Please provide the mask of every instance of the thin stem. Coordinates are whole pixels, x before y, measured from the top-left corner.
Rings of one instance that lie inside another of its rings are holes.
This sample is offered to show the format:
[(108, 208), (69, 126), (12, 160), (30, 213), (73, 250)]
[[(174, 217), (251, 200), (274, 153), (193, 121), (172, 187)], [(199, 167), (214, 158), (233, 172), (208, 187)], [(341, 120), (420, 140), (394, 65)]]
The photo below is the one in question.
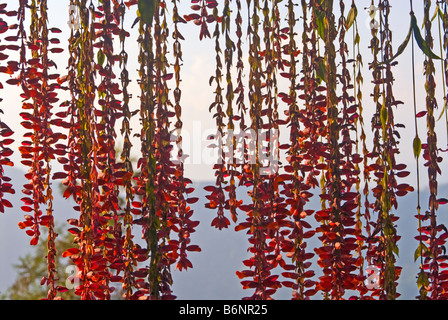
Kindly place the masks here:
[[(417, 109), (416, 92), (415, 69), (415, 41), (412, 36), (412, 69), (413, 91), (413, 97), (414, 119), (414, 125), (416, 134), (415, 139), (419, 138), (418, 132)], [(422, 229), (421, 231), (422, 225), (421, 211), (420, 198), (420, 176), (419, 161), (419, 157), (420, 156), (416, 155), (416, 165), (417, 187), (417, 205), (418, 221), (419, 239), (420, 251), (422, 247)], [(420, 256), (420, 269), (423, 270), (423, 253)], [(412, 7), (412, 0), (411, 1), (411, 13), (413, 12)]]

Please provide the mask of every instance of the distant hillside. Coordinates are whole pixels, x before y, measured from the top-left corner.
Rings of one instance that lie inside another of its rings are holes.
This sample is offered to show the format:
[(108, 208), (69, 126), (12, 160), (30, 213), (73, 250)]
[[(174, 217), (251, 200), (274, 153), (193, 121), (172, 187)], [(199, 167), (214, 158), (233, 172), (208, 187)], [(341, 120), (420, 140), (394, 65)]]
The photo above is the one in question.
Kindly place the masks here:
[[(26, 182), (24, 176), (24, 172), (18, 169), (8, 167), (5, 171), (7, 176), (11, 177), (16, 193), (13, 195), (6, 194), (6, 198), (13, 204), (13, 208), (7, 208), (3, 214), (0, 214), (0, 255), (3, 259), (0, 259), (0, 268), (1, 272), (0, 281), (0, 293), (5, 291), (13, 282), (15, 278), (15, 271), (12, 265), (18, 262), (18, 258), (33, 250), (32, 246), (29, 245), (30, 237), (26, 235), (24, 230), (19, 229), (18, 222), (23, 221), (24, 214), (20, 208), (23, 204), (20, 199), (24, 197), (22, 191), (22, 187)], [(73, 203), (62, 198), (59, 193), (58, 184), (53, 185), (54, 193), (54, 211), (56, 223), (65, 224), (66, 220), (75, 216), (75, 211), (72, 209)]]
[[(248, 243), (245, 231), (234, 232), (234, 224), (227, 230), (220, 231), (210, 226), (212, 220), (215, 216), (215, 211), (204, 208), (206, 191), (204, 192), (203, 187), (214, 183), (199, 183), (194, 185), (195, 189), (194, 197), (199, 197), (199, 201), (191, 207), (195, 210), (195, 218), (201, 221), (196, 233), (192, 235), (192, 242), (201, 246), (203, 250), (201, 253), (195, 253), (191, 258), (194, 268), (185, 272), (175, 272), (174, 279), (174, 289), (179, 299), (238, 299), (251, 294), (241, 289), (240, 280), (235, 276), (235, 271), (244, 269), (242, 261), (248, 258), (247, 248)], [(398, 246), (400, 251), (397, 265), (403, 267), (402, 274), (399, 282), (398, 291), (401, 295), (400, 299), (414, 299), (418, 294), (416, 282), (416, 276), (418, 272), (418, 264), (414, 262), (414, 253), (418, 243), (414, 238), (417, 234), (418, 221), (415, 217), (417, 204), (415, 192), (399, 199), (399, 209), (395, 214), (401, 218), (397, 222), (398, 233), (401, 237)], [(290, 288), (280, 288), (274, 297), (277, 299), (290, 299), (291, 293)], [(439, 222), (448, 225), (448, 214), (444, 214), (448, 209), (448, 205), (439, 207)], [(427, 202), (430, 194), (424, 189), (421, 193), (421, 200), (422, 208)], [(318, 197), (314, 197), (308, 207), (319, 209)], [(439, 189), (440, 196), (448, 194), (448, 185), (442, 185)], [(318, 246), (317, 239), (309, 242), (308, 249)], [(312, 268), (318, 273), (318, 266), (314, 263)], [(238, 220), (242, 221), (246, 218), (240, 215)], [(315, 299), (320, 299), (320, 295), (316, 295)]]
[[(235, 271), (244, 269), (242, 262), (249, 256), (247, 252), (248, 243), (245, 231), (235, 232), (233, 223), (229, 229), (220, 231), (209, 226), (217, 212), (205, 208), (206, 196), (203, 187), (212, 183), (194, 183), (195, 192), (192, 196), (199, 197), (199, 201), (191, 206), (195, 210), (194, 219), (200, 221), (197, 232), (192, 235), (192, 244), (198, 244), (203, 250), (199, 253), (193, 252), (190, 257), (194, 268), (184, 272), (174, 271), (174, 291), (179, 299), (217, 299), (221, 300), (238, 299), (251, 294), (241, 289), (240, 280), (235, 276)], [(20, 210), (22, 194), (21, 189), (25, 181), (22, 171), (14, 168), (8, 168), (7, 174), (13, 179), (16, 191), (15, 195), (7, 197), (15, 207), (0, 215), (0, 268), (1, 272), (0, 281), (0, 292), (2, 292), (11, 284), (15, 277), (15, 272), (12, 265), (18, 262), (18, 258), (32, 250), (29, 244), (29, 238), (24, 232), (18, 228), (17, 223), (22, 220), (23, 214)], [(398, 230), (402, 238), (399, 243), (400, 255), (398, 263), (403, 269), (398, 290), (402, 295), (401, 299), (414, 299), (417, 294), (416, 277), (418, 265), (414, 263), (414, 254), (417, 244), (413, 237), (417, 234), (417, 221), (414, 217), (416, 204), (415, 193), (400, 199), (398, 214), (400, 218), (398, 225)], [(71, 203), (61, 198), (58, 192), (55, 192), (54, 207), (57, 222), (64, 223), (67, 219), (75, 216)], [(290, 299), (291, 291), (287, 288), (282, 288), (274, 297), (278, 299)], [(448, 214), (444, 214), (448, 207), (441, 206), (440, 211), (441, 223), (448, 225)], [(425, 190), (421, 195), (422, 204), (426, 204), (429, 196)], [(314, 198), (309, 208), (319, 208), (318, 197)], [(447, 186), (440, 186), (440, 196), (447, 194)], [(316, 246), (317, 242), (309, 242), (309, 248)], [(239, 194), (242, 198), (249, 199), (245, 194)], [(240, 214), (240, 221), (246, 219)], [(321, 299), (318, 294), (315, 299)], [(314, 271), (318, 267), (314, 264)]]

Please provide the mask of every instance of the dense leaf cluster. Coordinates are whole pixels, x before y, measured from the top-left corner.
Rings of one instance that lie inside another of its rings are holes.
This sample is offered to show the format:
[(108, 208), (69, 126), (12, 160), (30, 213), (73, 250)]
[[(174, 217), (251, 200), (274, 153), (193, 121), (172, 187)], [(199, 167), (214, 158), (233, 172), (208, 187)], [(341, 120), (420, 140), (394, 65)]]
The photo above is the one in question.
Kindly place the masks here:
[[(401, 147), (396, 108), (403, 103), (394, 97), (394, 69), (398, 58), (414, 40), (425, 56), (426, 110), (415, 114), (415, 119), (426, 117), (427, 139), (423, 144), (417, 130), (413, 148), (417, 163), (423, 157), (428, 172), (430, 197), (427, 211), (422, 215), (419, 198), (417, 210), (419, 244), (414, 257), (421, 262), (417, 283), (421, 299), (444, 299), (448, 297), (447, 228), (437, 220), (439, 206), (448, 202), (438, 196), (441, 155), (437, 140), (435, 112), (437, 104), (434, 60), (448, 60), (448, 3), (440, 0), (431, 19), (431, 0), (424, 0), (423, 34), (411, 7), (409, 33), (394, 53), (390, 23), (391, 3), (387, 0), (371, 1), (370, 58), (361, 55), (357, 2), (329, 0), (224, 0), (192, 0), (189, 14), (179, 14), (179, 0), (70, 0), (72, 27), (69, 40), (67, 74), (57, 74), (54, 56), (66, 50), (58, 46), (60, 29), (48, 26), (47, 0), (20, 0), (17, 8), (8, 12), (6, 4), (0, 4), (0, 72), (8, 76), (7, 84), (20, 87), (22, 126), (26, 131), (19, 149), (23, 164), (29, 168), (22, 192), (24, 220), (18, 224), (31, 237), (30, 245), (39, 244), (42, 226), (48, 229), (46, 260), (47, 274), (40, 283), (49, 287), (47, 299), (57, 299), (68, 289), (57, 285), (56, 256), (70, 257), (78, 269), (79, 284), (74, 293), (84, 299), (110, 299), (118, 282), (126, 299), (174, 299), (172, 267), (183, 270), (193, 267), (188, 254), (202, 250), (190, 241), (197, 225), (190, 205), (200, 200), (189, 195), (194, 191), (184, 173), (182, 142), (182, 25), (190, 22), (198, 26), (200, 40), (214, 40), (216, 67), (209, 81), (215, 96), (209, 108), (216, 123), (216, 137), (221, 150), (214, 166), (216, 183), (207, 187), (206, 208), (218, 211), (211, 226), (221, 230), (235, 223), (235, 231), (247, 231), (249, 258), (243, 262), (245, 269), (236, 272), (244, 289), (254, 291), (246, 299), (270, 299), (282, 287), (292, 289), (292, 299), (307, 299), (321, 293), (325, 299), (396, 299), (400, 294), (395, 290), (402, 268), (396, 265), (398, 251), (397, 216), (398, 198), (414, 191), (414, 187), (400, 181), (411, 173), (396, 159)], [(74, 245), (62, 253), (56, 253), (52, 186), (52, 180), (62, 180), (65, 198), (73, 198), (77, 216), (68, 220)], [(13, 130), (0, 119), (0, 212), (11, 205), (5, 194), (15, 193), (10, 179), (4, 175), (3, 166), (13, 165), (10, 160)], [(140, 90), (138, 108), (131, 108), (127, 40), (131, 32), (138, 33), (138, 82)], [(371, 122), (372, 142), (367, 141), (363, 91), (363, 61), (368, 60), (371, 73), (375, 111)], [(432, 25), (437, 18), (444, 41), (440, 55), (434, 54)], [(126, 31), (124, 22), (129, 10), (137, 10), (136, 28)], [(141, 144), (136, 164), (131, 158), (133, 136)], [(276, 132), (288, 133), (288, 143), (278, 144)], [(132, 135), (131, 120), (137, 116), (140, 122), (138, 132)], [(239, 188), (248, 190), (249, 202), (237, 198)], [(319, 194), (320, 208), (310, 206), (312, 195)], [(377, 271), (377, 282), (372, 285), (367, 269)], [(58, 161), (64, 170), (53, 173), (52, 162)], [(139, 229), (144, 245), (133, 240)], [(17, 61), (8, 60), (10, 51), (17, 53)], [(307, 247), (312, 240), (320, 244), (313, 250)], [(277, 143), (277, 148), (267, 148), (264, 142)], [(68, 94), (67, 101), (59, 101), (60, 93)], [(286, 160), (279, 160), (281, 151), (286, 151)], [(116, 145), (120, 133), (124, 145)], [(443, 80), (448, 75), (445, 62)]]

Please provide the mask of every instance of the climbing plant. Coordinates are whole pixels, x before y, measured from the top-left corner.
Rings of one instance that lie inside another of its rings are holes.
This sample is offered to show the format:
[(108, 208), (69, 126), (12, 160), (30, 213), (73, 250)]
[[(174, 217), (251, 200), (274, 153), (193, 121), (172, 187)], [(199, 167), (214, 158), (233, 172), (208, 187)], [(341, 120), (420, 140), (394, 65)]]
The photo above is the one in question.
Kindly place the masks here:
[[(207, 212), (216, 211), (210, 227), (246, 232), (250, 257), (243, 261), (244, 269), (235, 272), (250, 299), (272, 299), (279, 290), (290, 290), (292, 299), (301, 300), (319, 296), (325, 299), (398, 299), (397, 286), (403, 268), (398, 265), (400, 235), (397, 228), (399, 199), (416, 189), (402, 180), (412, 174), (397, 156), (404, 147), (414, 152), (417, 168), (416, 229), (416, 244), (415, 258), (421, 268), (416, 279), (420, 299), (448, 299), (447, 228), (440, 221), (440, 206), (448, 202), (438, 194), (443, 152), (437, 130), (446, 109), (448, 2), (426, 0), (418, 4), (423, 10), (423, 21), (418, 22), (413, 1), (409, 1), (410, 21), (408, 34), (395, 33), (390, 24), (394, 8), (388, 0), (372, 0), (370, 7), (370, 35), (362, 40), (359, 25), (360, 1), (310, 0), (190, 0), (67, 0), (70, 31), (67, 48), (61, 48), (60, 28), (50, 26), (48, 0), (19, 0), (15, 7), (0, 3), (0, 70), (7, 85), (20, 87), (21, 126), (26, 130), (18, 150), (27, 169), (21, 208), (25, 218), (18, 224), (30, 238), (31, 246), (46, 240), (47, 275), (40, 282), (48, 288), (47, 300), (59, 299), (68, 288), (59, 286), (56, 256), (69, 257), (78, 269), (75, 293), (82, 299), (109, 299), (118, 285), (125, 299), (174, 299), (172, 271), (193, 268), (189, 253), (202, 251), (200, 246), (192, 243), (197, 225), (191, 205), (199, 200), (185, 171), (182, 138), (185, 108), (182, 101), (183, 31), (186, 24), (196, 24), (199, 39), (214, 48), (215, 70), (208, 70), (213, 98), (208, 108), (217, 132), (211, 137), (219, 151), (214, 166), (215, 182), (205, 187)], [(394, 91), (399, 58), (412, 43), (415, 138), (412, 146), (404, 145), (400, 134), (402, 102)], [(68, 220), (74, 244), (64, 252), (57, 252), (52, 185), (59, 179), (64, 187), (63, 198), (74, 200), (76, 216)], [(12, 166), (14, 135), (11, 124), (3, 116), (0, 120), (0, 213), (12, 206), (7, 197), (18, 188), (4, 173), (4, 166)], [(417, 112), (415, 53), (424, 55), (423, 75), (427, 109)], [(137, 37), (138, 59), (137, 80), (129, 70), (130, 35)], [(430, 196), (426, 204), (420, 197), (420, 160), (427, 170)], [(426, 117), (426, 136), (419, 135), (418, 120)], [(130, 84), (134, 80), (138, 83), (138, 100), (133, 101)], [(56, 66), (54, 58), (66, 54), (66, 66)], [(440, 51), (436, 51), (434, 26), (438, 26)], [(238, 190), (245, 190), (249, 197), (240, 200)], [(366, 80), (371, 82), (372, 92), (366, 92)], [(373, 118), (368, 119), (367, 106), (372, 108)], [(439, 60), (443, 74), (435, 74)], [(133, 129), (131, 122), (137, 119), (140, 127)], [(134, 240), (135, 235), (144, 239), (141, 245)], [(49, 229), (44, 240), (41, 228)], [(52, 169), (57, 161), (62, 170)], [(441, 84), (443, 96), (435, 89)], [(396, 49), (394, 38), (402, 43)]]

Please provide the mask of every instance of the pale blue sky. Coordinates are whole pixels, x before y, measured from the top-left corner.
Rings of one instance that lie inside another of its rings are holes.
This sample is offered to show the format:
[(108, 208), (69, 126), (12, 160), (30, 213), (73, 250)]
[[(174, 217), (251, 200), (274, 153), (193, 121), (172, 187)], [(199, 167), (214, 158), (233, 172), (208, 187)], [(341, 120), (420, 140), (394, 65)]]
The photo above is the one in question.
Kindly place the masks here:
[[(201, 181), (213, 179), (212, 166), (207, 161), (207, 154), (205, 137), (215, 129), (214, 120), (208, 110), (209, 105), (214, 99), (213, 94), (214, 88), (209, 86), (209, 78), (214, 74), (215, 64), (214, 40), (209, 38), (199, 42), (199, 28), (192, 23), (181, 25), (183, 34), (186, 40), (182, 44), (184, 63), (182, 71), (182, 94), (183, 116), (185, 135), (184, 146), (190, 156), (189, 163), (194, 163), (186, 165), (187, 175)], [(411, 50), (410, 45), (398, 59), (399, 64), (393, 69), (396, 81), (394, 90), (396, 99), (401, 100), (406, 104), (400, 106), (396, 112), (398, 121), (406, 124), (406, 129), (401, 129), (402, 142), (401, 157), (412, 169), (414, 165), (412, 150), (412, 142), (414, 137), (413, 110), (411, 83), (412, 76), (410, 54)], [(368, 62), (372, 59), (368, 48), (370, 37), (369, 18), (364, 8), (370, 5), (370, 0), (358, 0), (358, 19), (364, 63), (364, 101), (366, 132), (370, 133), (370, 121), (373, 109), (373, 105), (370, 98), (371, 86), (371, 74), (368, 68)], [(391, 15), (390, 22), (393, 33), (393, 45), (396, 49), (403, 41), (408, 31), (410, 19), (409, 14), (409, 0), (394, 0)], [(60, 47), (66, 49), (69, 30), (67, 23), (68, 19), (68, 0), (48, 0), (50, 26), (56, 26), (62, 29), (63, 33), (57, 36), (62, 41)], [(139, 90), (136, 83), (138, 66), (137, 62), (138, 46), (136, 41), (137, 33), (137, 26), (131, 31), (131, 38), (127, 40), (127, 44), (129, 56), (129, 64), (128, 68), (134, 81), (131, 85), (131, 91), (134, 101), (130, 108), (138, 108), (138, 100)], [(18, 110), (20, 103), (16, 98), (18, 94), (13, 88), (8, 87), (8, 93), (2, 105), (9, 123), (19, 123), (21, 119)], [(417, 48), (416, 55), (416, 79), (418, 91), (417, 96), (419, 110), (424, 110), (425, 106), (424, 81), (422, 70), (424, 55)], [(54, 57), (59, 68), (57, 72), (64, 73), (67, 60), (67, 51)], [(446, 136), (446, 125), (441, 121), (437, 124), (440, 128), (439, 141), (442, 148), (447, 145)], [(190, 1), (182, 0), (179, 8), (181, 15), (190, 13)], [(421, 24), (422, 18), (423, 6), (417, 1), (414, 9)], [(134, 20), (137, 7), (133, 6), (126, 23), (129, 27)], [(423, 117), (419, 122), (421, 138), (425, 136), (425, 121)], [(442, 82), (439, 80), (438, 92), (439, 104), (442, 105)], [(15, 125), (17, 142), (20, 141), (21, 127)], [(280, 137), (285, 142), (288, 138), (288, 132), (283, 130)], [(288, 91), (287, 84), (284, 80), (281, 84), (280, 91)], [(12, 158), (20, 166), (20, 154), (16, 153)], [(12, 7), (18, 2), (15, 0), (7, 0), (8, 6)], [(137, 117), (135, 117), (134, 128), (136, 133), (139, 126)], [(436, 63), (438, 74), (440, 80), (440, 64)], [(348, 42), (351, 48), (351, 31), (348, 35)], [(438, 39), (434, 50), (438, 52)], [(437, 36), (437, 25), (433, 32)], [(297, 45), (301, 46), (299, 36)], [(198, 141), (200, 136), (205, 141)], [(284, 13), (283, 5), (279, 5)], [(139, 147), (135, 145), (136, 153)], [(301, 17), (300, 11), (296, 16)], [(213, 32), (214, 25), (210, 25)]]

